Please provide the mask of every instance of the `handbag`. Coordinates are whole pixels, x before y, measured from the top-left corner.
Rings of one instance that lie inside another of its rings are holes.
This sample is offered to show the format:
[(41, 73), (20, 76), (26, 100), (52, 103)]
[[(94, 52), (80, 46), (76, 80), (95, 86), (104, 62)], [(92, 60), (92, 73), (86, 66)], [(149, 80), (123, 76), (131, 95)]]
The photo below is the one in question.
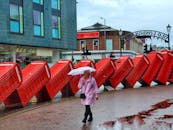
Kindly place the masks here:
[(85, 99), (86, 97), (84, 93), (81, 93), (80, 96), (81, 99)]

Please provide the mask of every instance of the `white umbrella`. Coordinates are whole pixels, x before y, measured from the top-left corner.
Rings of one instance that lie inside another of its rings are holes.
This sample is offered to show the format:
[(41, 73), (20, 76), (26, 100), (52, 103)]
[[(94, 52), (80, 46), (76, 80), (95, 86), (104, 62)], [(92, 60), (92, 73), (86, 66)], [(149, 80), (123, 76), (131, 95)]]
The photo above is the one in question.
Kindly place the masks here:
[(71, 70), (68, 74), (69, 75), (79, 75), (84, 74), (85, 71), (95, 72), (96, 70), (94, 68), (87, 66), (83, 67), (80, 67), (76, 69)]

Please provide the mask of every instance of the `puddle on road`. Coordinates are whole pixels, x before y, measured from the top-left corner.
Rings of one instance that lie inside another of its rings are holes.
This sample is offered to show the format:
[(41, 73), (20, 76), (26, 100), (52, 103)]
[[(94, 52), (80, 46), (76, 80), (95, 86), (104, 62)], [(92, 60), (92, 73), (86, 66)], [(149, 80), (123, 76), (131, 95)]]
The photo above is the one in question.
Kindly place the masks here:
[[(121, 117), (117, 119), (114, 121), (109, 121), (104, 123), (100, 125), (99, 125), (97, 130), (173, 130), (173, 115), (165, 114), (162, 116), (161, 117), (152, 119), (153, 113), (160, 109), (164, 109), (168, 108), (173, 104), (173, 100), (171, 99), (167, 100), (165, 100), (156, 104), (152, 105), (152, 108), (149, 109), (145, 111), (139, 112), (138, 114), (134, 115), (127, 116), (125, 117)], [(169, 121), (166, 120), (169, 119)]]

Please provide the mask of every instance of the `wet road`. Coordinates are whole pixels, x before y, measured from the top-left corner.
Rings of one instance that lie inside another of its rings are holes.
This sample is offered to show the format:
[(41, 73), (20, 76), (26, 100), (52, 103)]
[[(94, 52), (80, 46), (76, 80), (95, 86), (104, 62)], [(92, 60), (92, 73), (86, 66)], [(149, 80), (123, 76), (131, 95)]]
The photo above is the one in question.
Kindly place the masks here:
[[(101, 128), (97, 127), (107, 121), (115, 121), (117, 118), (136, 114), (142, 111), (148, 110), (152, 105), (167, 99), (173, 99), (173, 85), (168, 86), (155, 87), (149, 88), (150, 87), (135, 89), (124, 89), (120, 91), (116, 91), (106, 92), (99, 94), (99, 99), (96, 103), (92, 108), (93, 113), (94, 115), (94, 119), (92, 123), (88, 124), (84, 127), (81, 122), (83, 115), (84, 111), (83, 107), (80, 103), (80, 98), (72, 98), (64, 99), (55, 103), (47, 103), (39, 107), (34, 109), (22, 110), (18, 112), (7, 115), (9, 116), (4, 116), (0, 118), (0, 130), (58, 130), (96, 130)], [(172, 114), (173, 112), (172, 106), (165, 110), (160, 110), (155, 113), (154, 117), (159, 117), (165, 114)]]

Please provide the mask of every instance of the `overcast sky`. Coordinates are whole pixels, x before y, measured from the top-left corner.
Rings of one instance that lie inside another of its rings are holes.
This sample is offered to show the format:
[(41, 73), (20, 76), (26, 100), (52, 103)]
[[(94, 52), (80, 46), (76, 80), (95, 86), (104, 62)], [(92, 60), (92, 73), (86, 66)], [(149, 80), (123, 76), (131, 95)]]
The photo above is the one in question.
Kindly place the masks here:
[(173, 30), (173, 0), (76, 0), (78, 1), (77, 8), (77, 16), (78, 29), (82, 28), (83, 27), (89, 26), (98, 22), (103, 24), (103, 20), (99, 18), (102, 17), (106, 19), (106, 25), (110, 26), (116, 29), (120, 29), (129, 31), (148, 30), (155, 30), (167, 33), (166, 28), (166, 27), (169, 23), (172, 26), (171, 41), (173, 41), (173, 36), (172, 38)]

